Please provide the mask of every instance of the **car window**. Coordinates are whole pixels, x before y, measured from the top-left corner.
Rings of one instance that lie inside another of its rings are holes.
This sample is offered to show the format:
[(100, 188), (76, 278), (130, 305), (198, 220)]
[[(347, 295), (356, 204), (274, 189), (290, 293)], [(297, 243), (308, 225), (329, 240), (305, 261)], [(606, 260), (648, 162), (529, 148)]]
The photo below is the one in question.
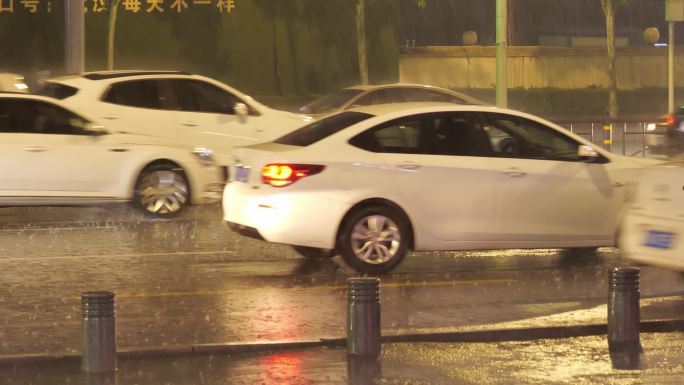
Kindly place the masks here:
[(575, 140), (552, 128), (531, 120), (513, 115), (499, 114), (486, 114), (485, 131), (489, 137), (496, 155), (504, 157), (572, 161), (583, 161), (578, 155), (578, 147), (580, 143)]
[(285, 135), (274, 141), (275, 143), (299, 146), (308, 146), (342, 130), (354, 124), (372, 117), (373, 115), (357, 112), (345, 111), (314, 122)]
[(51, 82), (46, 82), (37, 90), (36, 94), (50, 97), (58, 99), (65, 99), (74, 95), (79, 91), (77, 88), (63, 84), (59, 83)]
[(404, 102), (404, 97), (403, 90), (399, 88), (387, 88), (372, 91), (361, 97), (352, 104), (355, 106), (362, 106), (380, 104), (389, 103)]
[(107, 93), (103, 96), (102, 100), (109, 103), (135, 107), (158, 109), (162, 108), (162, 105), (156, 80), (150, 79), (144, 80), (136, 80), (119, 82), (111, 85)]
[(438, 155), (471, 156), (490, 156), (492, 152), (488, 139), (481, 126), (475, 124), (474, 113), (460, 112), (458, 113), (444, 113), (422, 114), (398, 119), (370, 129), (356, 136), (350, 140), (350, 144), (374, 152)]
[(417, 154), (425, 153), (424, 144), (420, 137), (421, 127), (425, 122), (419, 117), (414, 117), (407, 119), (401, 119), (368, 131), (368, 134), (362, 135), (358, 138), (351, 141), (352, 145), (358, 145), (375, 152), (392, 153)]
[(299, 112), (311, 114), (320, 114), (336, 110), (340, 108), (350, 100), (358, 95), (362, 93), (362, 91), (357, 89), (345, 89), (321, 97), (306, 105), (301, 108)]
[(221, 88), (209, 83), (197, 80), (176, 79), (172, 81), (176, 96), (179, 109), (184, 111), (229, 114), (234, 114), (234, 108), (237, 103), (242, 103), (242, 101), (234, 95)]
[(88, 133), (84, 128), (88, 121), (58, 106), (46, 102), (26, 99), (0, 99), (0, 132), (9, 133), (47, 134), (70, 135), (87, 135)]

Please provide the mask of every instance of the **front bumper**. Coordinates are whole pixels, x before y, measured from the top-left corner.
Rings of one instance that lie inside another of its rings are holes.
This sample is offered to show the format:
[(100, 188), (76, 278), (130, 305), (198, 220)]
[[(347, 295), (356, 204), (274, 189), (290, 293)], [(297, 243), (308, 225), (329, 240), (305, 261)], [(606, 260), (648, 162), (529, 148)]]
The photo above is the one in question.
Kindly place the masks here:
[(676, 156), (684, 152), (684, 132), (676, 131), (669, 126), (667, 132), (651, 134), (647, 137), (647, 145), (651, 154), (655, 155)]
[[(620, 234), (619, 247), (624, 257), (635, 262), (683, 271), (684, 267), (684, 221), (651, 215), (635, 210), (630, 210), (624, 218)], [(654, 245), (648, 235), (652, 232), (657, 232), (661, 234), (670, 234), (668, 242)]]

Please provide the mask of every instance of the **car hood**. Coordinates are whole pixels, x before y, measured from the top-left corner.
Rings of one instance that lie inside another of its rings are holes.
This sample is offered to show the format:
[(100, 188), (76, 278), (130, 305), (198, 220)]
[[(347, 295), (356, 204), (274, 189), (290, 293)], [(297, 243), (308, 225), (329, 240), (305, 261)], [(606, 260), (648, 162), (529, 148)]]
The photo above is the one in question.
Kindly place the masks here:
[(296, 128), (312, 121), (311, 117), (308, 115), (298, 113), (294, 113), (286, 111), (274, 109), (270, 109), (270, 113), (277, 117), (292, 121), (293, 124), (298, 126)]

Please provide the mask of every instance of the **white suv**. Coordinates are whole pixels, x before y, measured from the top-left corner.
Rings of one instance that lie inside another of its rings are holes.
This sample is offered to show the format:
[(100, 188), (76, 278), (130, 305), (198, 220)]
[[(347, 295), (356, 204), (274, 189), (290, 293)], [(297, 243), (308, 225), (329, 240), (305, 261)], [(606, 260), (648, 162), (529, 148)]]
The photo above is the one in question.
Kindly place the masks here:
[(170, 138), (190, 145), (210, 147), (214, 150), (217, 162), (224, 165), (229, 162), (232, 146), (245, 145), (272, 140), (306, 123), (307, 116), (272, 109), (259, 103), (252, 98), (216, 80), (207, 77), (175, 71), (111, 71), (107, 72), (94, 72), (48, 79), (38, 93), (60, 99), (69, 106), (86, 111), (109, 128), (120, 131), (141, 133)]

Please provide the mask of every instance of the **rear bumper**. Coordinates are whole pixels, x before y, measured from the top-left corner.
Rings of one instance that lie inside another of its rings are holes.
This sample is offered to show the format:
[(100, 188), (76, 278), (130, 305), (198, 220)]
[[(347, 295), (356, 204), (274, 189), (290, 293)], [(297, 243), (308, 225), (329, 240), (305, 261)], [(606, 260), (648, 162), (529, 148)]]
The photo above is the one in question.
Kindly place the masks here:
[(265, 240), (263, 236), (259, 232), (256, 228), (242, 225), (234, 222), (226, 222), (227, 226), (233, 231), (243, 236), (255, 239), (261, 240)]
[(226, 186), (223, 197), (223, 218), (235, 232), (254, 238), (262, 239), (270, 242), (330, 249), (334, 248), (337, 230), (341, 220), (348, 209), (347, 203), (332, 199), (323, 192), (306, 192), (291, 190), (278, 189), (268, 186), (253, 188), (245, 183), (237, 182), (231, 182)]

